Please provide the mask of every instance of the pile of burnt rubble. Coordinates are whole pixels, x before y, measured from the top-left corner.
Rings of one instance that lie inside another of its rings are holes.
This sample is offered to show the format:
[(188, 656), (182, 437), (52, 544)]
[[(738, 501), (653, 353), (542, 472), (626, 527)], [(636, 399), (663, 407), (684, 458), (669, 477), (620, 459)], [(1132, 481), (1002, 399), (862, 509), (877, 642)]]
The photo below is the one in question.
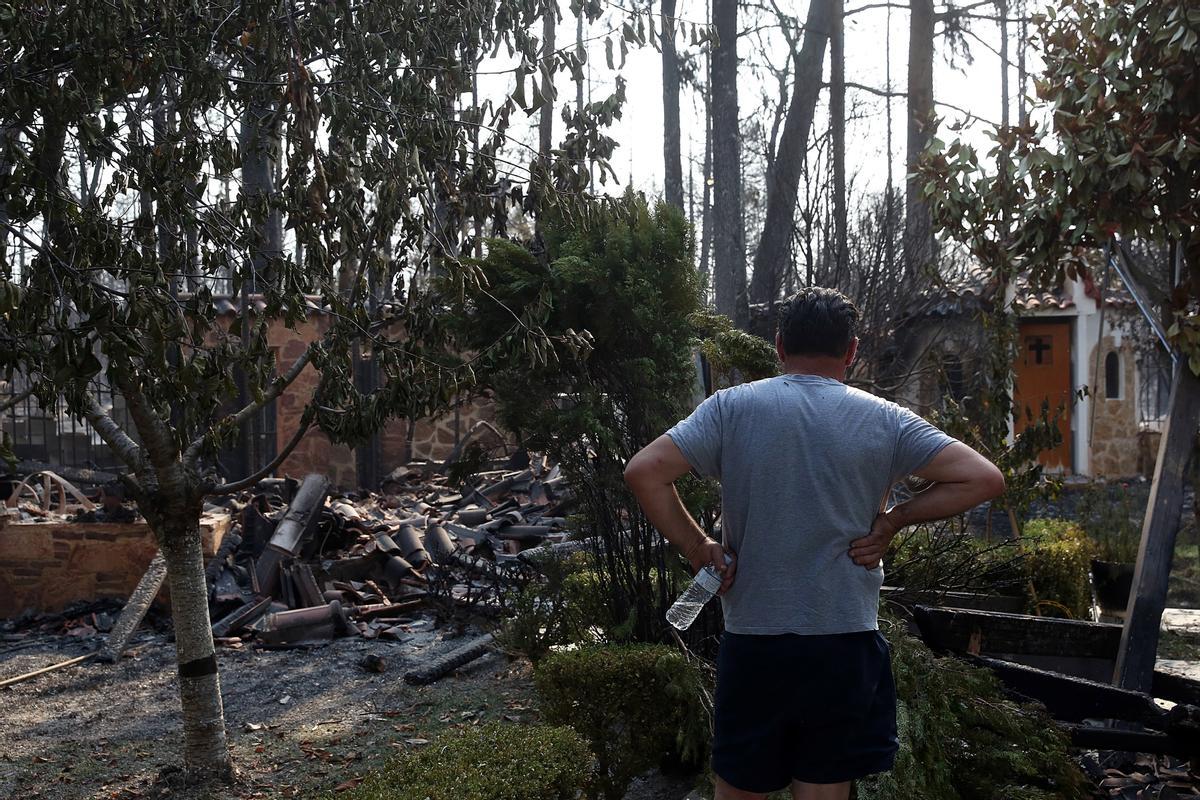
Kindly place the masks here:
[(348, 635), (403, 639), (402, 628), (419, 611), (467, 607), (481, 614), (499, 613), (503, 588), (519, 580), (531, 557), (525, 552), (570, 549), (565, 515), (574, 499), (557, 466), (550, 466), (542, 459), (521, 470), (479, 472), (465, 489), (453, 488), (442, 475), (400, 469), (386, 480), (380, 493), (331, 496), (329, 480), (321, 475), (265, 481), (250, 494), (221, 501), (236, 519), (207, 568), (213, 634), (219, 643), (235, 645), (249, 637), (266, 646), (284, 646), (301, 641)]

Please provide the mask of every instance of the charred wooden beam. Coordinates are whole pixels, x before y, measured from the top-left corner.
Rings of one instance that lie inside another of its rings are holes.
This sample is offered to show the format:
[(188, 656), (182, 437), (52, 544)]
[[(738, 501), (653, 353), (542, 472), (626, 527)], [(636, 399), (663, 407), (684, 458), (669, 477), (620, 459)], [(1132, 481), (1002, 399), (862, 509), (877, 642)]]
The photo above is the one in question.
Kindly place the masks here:
[(977, 655), (983, 653), (1057, 656), (1081, 658), (1115, 659), (1119, 646), (1122, 628), (1118, 625), (964, 609), (938, 608), (917, 605), (913, 610), (913, 617), (925, 642), (933, 649)]
[(1172, 755), (1189, 758), (1193, 756), (1189, 744), (1163, 732), (1139, 731), (1100, 727), (1071, 723), (1061, 723), (1060, 726), (1068, 735), (1072, 744), (1077, 747), (1089, 749)]
[(1183, 703), (1200, 706), (1200, 681), (1161, 669), (1156, 669), (1153, 675), (1153, 684), (1152, 693), (1154, 697), (1179, 703)]
[(391, 603), (385, 603), (356, 606), (353, 613), (356, 618), (364, 620), (410, 612), (424, 605), (426, 599), (422, 597)]
[(1079, 722), (1085, 719), (1118, 719), (1142, 724), (1160, 731), (1168, 727), (1168, 713), (1156, 705), (1148, 695), (1098, 682), (1052, 672), (994, 658), (976, 657), (971, 660), (992, 670), (1008, 689), (1020, 695), (1043, 703), (1051, 715), (1060, 720)]
[(1200, 378), (1189, 369), (1186, 359), (1178, 358), (1175, 366), (1166, 426), (1161, 438), (1135, 569), (1134, 581), (1114, 675), (1114, 682), (1128, 689), (1150, 690), (1153, 680), (1161, 618), (1165, 606), (1171, 563), (1180, 522), (1184, 496), (1186, 467), (1195, 446), (1200, 408)]
[(494, 643), (494, 637), (490, 634), (477, 638), (443, 655), (431, 659), (424, 665), (405, 674), (404, 679), (408, 684), (421, 685), (432, 683), (453, 671), (479, 658), (489, 651)]

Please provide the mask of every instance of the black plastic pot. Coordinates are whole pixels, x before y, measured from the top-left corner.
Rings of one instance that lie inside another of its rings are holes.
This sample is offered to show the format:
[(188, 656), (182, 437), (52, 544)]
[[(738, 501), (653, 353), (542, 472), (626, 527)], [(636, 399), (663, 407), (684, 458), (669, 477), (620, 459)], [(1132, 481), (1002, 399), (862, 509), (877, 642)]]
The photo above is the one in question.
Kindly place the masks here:
[(1131, 563), (1093, 560), (1091, 564), (1092, 579), (1099, 605), (1105, 610), (1122, 611), (1126, 609), (1133, 582), (1135, 564)]

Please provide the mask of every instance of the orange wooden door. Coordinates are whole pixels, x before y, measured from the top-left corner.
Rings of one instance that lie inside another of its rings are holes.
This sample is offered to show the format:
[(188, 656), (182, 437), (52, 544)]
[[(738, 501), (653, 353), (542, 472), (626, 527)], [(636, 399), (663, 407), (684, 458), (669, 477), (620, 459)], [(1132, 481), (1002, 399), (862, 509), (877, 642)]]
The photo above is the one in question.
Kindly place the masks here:
[(1052, 417), (1061, 403), (1065, 407), (1057, 424), (1063, 440), (1056, 449), (1043, 451), (1039, 459), (1045, 466), (1070, 470), (1072, 465), (1071, 450), (1071, 413), (1073, 401), (1071, 377), (1070, 322), (1021, 322), (1019, 329), (1019, 352), (1015, 369), (1014, 413), (1016, 417), (1015, 429), (1019, 434), (1027, 425), (1026, 408), (1030, 409), (1035, 417), (1039, 414), (1043, 401), (1048, 401)]

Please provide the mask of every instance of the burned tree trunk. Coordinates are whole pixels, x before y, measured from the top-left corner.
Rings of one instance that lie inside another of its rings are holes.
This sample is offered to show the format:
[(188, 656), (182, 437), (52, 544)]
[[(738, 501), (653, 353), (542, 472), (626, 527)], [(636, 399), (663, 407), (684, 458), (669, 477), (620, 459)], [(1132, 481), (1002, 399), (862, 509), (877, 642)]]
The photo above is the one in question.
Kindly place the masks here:
[[(933, 101), (933, 48), (935, 16), (932, 0), (910, 0), (911, 12), (908, 69), (908, 116), (906, 162), (909, 174), (914, 172), (919, 158), (932, 138), (934, 114)], [(905, 278), (910, 280), (932, 262), (934, 254), (932, 219), (929, 207), (920, 197), (920, 187), (915, 179), (909, 178), (906, 183), (905, 227), (903, 239)]]
[(782, 278), (788, 267), (800, 177), (821, 85), (825, 51), (831, 29), (835, 0), (813, 0), (810, 6), (801, 51), (795, 55), (795, 81), (778, 148), (768, 175), (766, 214), (762, 235), (755, 257), (750, 296), (753, 303), (772, 303), (777, 299)]
[(737, 74), (737, 0), (713, 0), (713, 22), (719, 40), (712, 53), (711, 72), (711, 112), (714, 195), (713, 210), (714, 223), (713, 239), (715, 304), (717, 312), (730, 317), (739, 328), (748, 327), (749, 317), (746, 289), (746, 260), (742, 214), (742, 189), (739, 146)]
[(831, 69), (829, 106), (831, 134), (833, 186), (833, 209), (835, 233), (834, 251), (835, 259), (835, 278), (833, 285), (841, 285), (847, 266), (847, 238), (848, 232), (846, 182), (845, 58), (844, 39), (844, 0), (833, 0), (830, 35), (830, 57)]
[(664, 195), (667, 203), (682, 210), (684, 204), (681, 154), (680, 112), (679, 108), (680, 78), (679, 60), (675, 45), (677, 0), (661, 0), (661, 30), (660, 37), (662, 60), (662, 83), (664, 134)]
[(556, 43), (557, 4), (548, 2), (543, 12), (542, 83), (541, 92), (545, 102), (541, 109), (539, 120), (539, 155), (545, 163), (549, 163), (553, 141), (554, 91), (551, 78), (553, 73)]

